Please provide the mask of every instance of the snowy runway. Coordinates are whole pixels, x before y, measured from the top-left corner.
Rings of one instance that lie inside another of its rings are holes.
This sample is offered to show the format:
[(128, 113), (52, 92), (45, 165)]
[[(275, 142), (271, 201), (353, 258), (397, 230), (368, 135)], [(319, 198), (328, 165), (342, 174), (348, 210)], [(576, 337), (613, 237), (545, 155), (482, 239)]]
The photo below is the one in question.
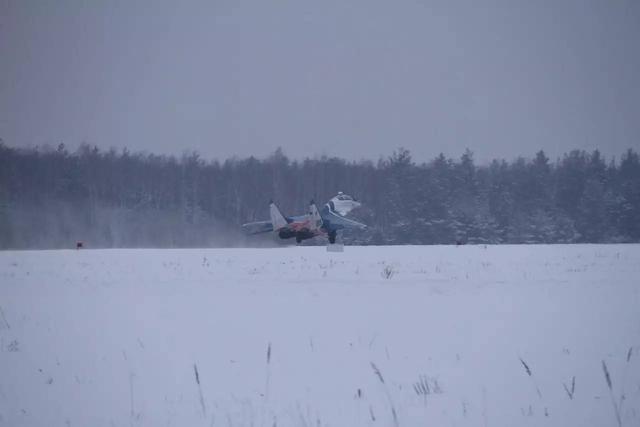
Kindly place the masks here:
[[(327, 253), (324, 247), (297, 247), (277, 249), (99, 250), (0, 252), (0, 426), (377, 426), (455, 425), (460, 426), (590, 426), (617, 425), (616, 410), (623, 425), (640, 425), (640, 245), (500, 246), (346, 247), (344, 253)], [(609, 371), (613, 389), (608, 389), (602, 362)]]

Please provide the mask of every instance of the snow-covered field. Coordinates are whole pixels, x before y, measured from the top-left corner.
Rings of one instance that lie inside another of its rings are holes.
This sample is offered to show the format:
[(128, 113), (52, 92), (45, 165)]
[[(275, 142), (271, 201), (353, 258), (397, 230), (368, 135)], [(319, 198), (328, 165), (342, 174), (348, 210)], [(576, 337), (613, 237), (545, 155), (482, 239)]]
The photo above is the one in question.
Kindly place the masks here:
[[(275, 249), (109, 250), (0, 252), (0, 426), (521, 426), (610, 426), (621, 425), (640, 426), (640, 245), (634, 245), (514, 246), (346, 247), (344, 253), (327, 253), (324, 247), (294, 247)], [(611, 389), (607, 385), (603, 361), (610, 375)]]

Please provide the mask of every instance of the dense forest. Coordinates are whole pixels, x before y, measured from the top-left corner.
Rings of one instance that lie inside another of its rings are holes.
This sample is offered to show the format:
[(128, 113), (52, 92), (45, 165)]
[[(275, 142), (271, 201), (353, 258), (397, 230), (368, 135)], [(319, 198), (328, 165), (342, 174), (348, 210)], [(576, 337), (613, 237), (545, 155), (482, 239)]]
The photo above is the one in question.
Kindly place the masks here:
[(86, 144), (71, 152), (65, 146), (24, 149), (10, 147), (0, 141), (0, 248), (73, 248), (77, 240), (89, 247), (178, 247), (233, 246), (275, 244), (271, 236), (259, 238), (242, 236), (241, 223), (268, 218), (268, 201), (273, 198), (285, 214), (303, 213), (310, 199), (324, 202), (341, 190), (354, 196), (364, 204), (350, 215), (370, 226), (366, 232), (346, 233), (341, 238), (351, 244), (456, 244), (623, 242), (640, 242), (640, 161), (637, 153), (630, 149), (617, 160), (604, 158), (599, 152), (573, 151), (552, 162), (541, 150), (531, 158), (519, 158), (512, 161), (498, 160), (478, 166), (469, 150), (455, 160), (441, 155), (426, 163), (414, 163), (409, 151), (401, 149), (378, 161), (349, 162), (332, 156), (292, 161), (279, 149), (266, 159), (251, 158), (207, 161), (194, 152), (177, 157), (114, 150), (104, 151)]

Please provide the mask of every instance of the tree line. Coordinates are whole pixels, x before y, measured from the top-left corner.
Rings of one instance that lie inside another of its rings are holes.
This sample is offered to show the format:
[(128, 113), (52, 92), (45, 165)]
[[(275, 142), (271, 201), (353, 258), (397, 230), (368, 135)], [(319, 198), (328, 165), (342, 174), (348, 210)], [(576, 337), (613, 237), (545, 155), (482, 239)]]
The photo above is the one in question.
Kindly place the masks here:
[(640, 163), (638, 153), (629, 148), (618, 160), (604, 158), (599, 151), (587, 152), (575, 149), (552, 162), (541, 150), (531, 158), (520, 157), (512, 161), (498, 160), (477, 166), (469, 149), (456, 160), (440, 155), (428, 162), (414, 163), (409, 150), (399, 149), (377, 161), (348, 161), (334, 157), (293, 160), (279, 149), (263, 160), (254, 157), (207, 161), (194, 151), (178, 157), (111, 149), (105, 151), (86, 144), (71, 152), (64, 145), (26, 149), (10, 147), (0, 141), (0, 248), (70, 248), (79, 240), (89, 247), (195, 247), (275, 244), (271, 236), (246, 238), (240, 231), (241, 223), (268, 218), (268, 200), (275, 200), (286, 215), (304, 212), (311, 198), (322, 204), (340, 190), (357, 198), (364, 204), (350, 215), (370, 226), (366, 232), (345, 232), (342, 237), (347, 244), (412, 244), (589, 243), (640, 242)]

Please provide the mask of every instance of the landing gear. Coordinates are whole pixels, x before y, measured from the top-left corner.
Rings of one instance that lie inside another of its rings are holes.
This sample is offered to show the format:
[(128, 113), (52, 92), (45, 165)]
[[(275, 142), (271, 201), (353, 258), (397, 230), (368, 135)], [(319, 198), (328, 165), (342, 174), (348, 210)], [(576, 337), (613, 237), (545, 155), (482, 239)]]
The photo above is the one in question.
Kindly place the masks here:
[(328, 237), (329, 243), (334, 244), (335, 244), (337, 235), (337, 232), (335, 231), (331, 231), (333, 232), (328, 233)]
[(303, 239), (302, 238), (300, 235), (296, 235), (296, 243), (299, 244), (301, 243)]

